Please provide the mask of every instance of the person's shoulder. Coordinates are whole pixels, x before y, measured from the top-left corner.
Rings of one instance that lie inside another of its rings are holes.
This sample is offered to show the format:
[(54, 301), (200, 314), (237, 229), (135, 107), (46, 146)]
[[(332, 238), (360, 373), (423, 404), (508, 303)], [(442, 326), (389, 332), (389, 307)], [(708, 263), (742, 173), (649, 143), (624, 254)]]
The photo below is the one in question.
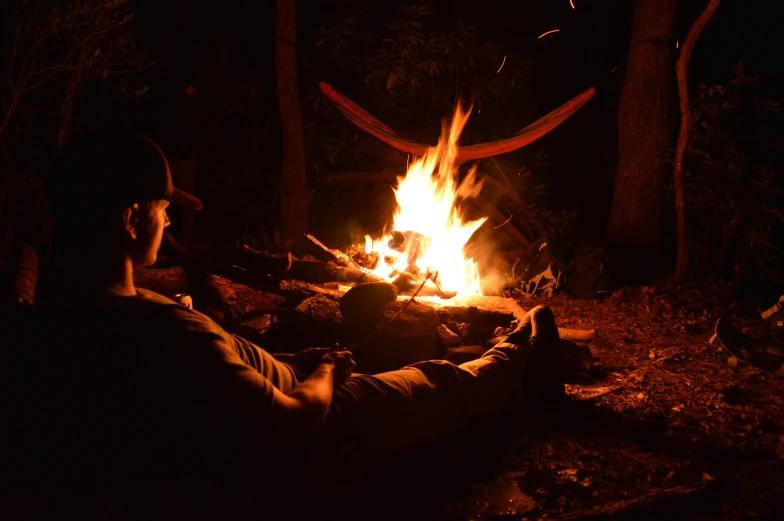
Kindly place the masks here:
[(214, 321), (205, 315), (171, 299), (165, 296), (150, 290), (141, 288), (137, 288), (137, 304), (148, 306), (156, 315), (194, 324), (201, 324), (211, 329), (215, 326)]
[(136, 290), (137, 296), (146, 301), (153, 303), (161, 304), (166, 305), (179, 305), (171, 299), (151, 290), (137, 287)]

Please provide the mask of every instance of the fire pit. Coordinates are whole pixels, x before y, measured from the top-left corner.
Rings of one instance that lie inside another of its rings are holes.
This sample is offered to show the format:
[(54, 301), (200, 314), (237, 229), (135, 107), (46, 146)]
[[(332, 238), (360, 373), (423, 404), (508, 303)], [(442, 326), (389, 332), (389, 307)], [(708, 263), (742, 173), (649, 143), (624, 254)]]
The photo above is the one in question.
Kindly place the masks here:
[[(475, 357), (491, 346), (498, 336), (509, 332), (526, 311), (512, 299), (484, 295), (476, 260), (465, 254), (466, 243), (488, 217), (469, 221), (462, 209), (464, 200), (478, 196), (482, 186), (474, 167), (460, 180), (457, 142), (469, 114), (458, 109), (437, 145), (413, 161), (394, 189), (398, 207), (393, 219), (392, 231), (374, 239), (366, 235), (364, 249), (354, 247), (345, 252), (331, 249), (310, 235), (305, 236), (309, 254), (270, 255), (242, 246), (204, 258), (192, 256), (167, 235), (167, 241), (189, 264), (219, 276), (220, 288), (216, 288), (225, 309), (241, 293), (230, 283), (237, 283), (281, 298), (258, 298), (240, 314), (219, 310), (226, 319), (226, 326), (273, 350), (292, 350), (337, 342), (353, 350), (362, 372), (379, 372), (426, 359), (450, 357), (450, 350), (469, 350)], [(171, 281), (176, 294), (192, 292), (193, 281)], [(193, 300), (197, 308), (202, 304), (200, 296)], [(343, 296), (353, 293), (350, 305)], [(366, 291), (355, 288), (360, 283)], [(155, 284), (140, 284), (153, 288)]]
[(465, 256), (464, 247), (475, 231), (486, 221), (486, 217), (470, 221), (465, 220), (461, 207), (462, 200), (478, 195), (483, 183), (476, 180), (476, 168), (471, 169), (462, 181), (459, 180), (459, 169), (456, 163), (458, 138), (468, 119), (469, 113), (458, 109), (453, 119), (436, 146), (411, 164), (405, 176), (399, 177), (397, 186), (394, 190), (398, 205), (392, 232), (379, 239), (366, 236), (365, 253), (377, 253), (378, 261), (371, 271), (376, 275), (403, 288), (419, 284), (429, 286), (441, 298), (451, 298), (457, 295), (481, 295), (479, 272), (475, 260)]

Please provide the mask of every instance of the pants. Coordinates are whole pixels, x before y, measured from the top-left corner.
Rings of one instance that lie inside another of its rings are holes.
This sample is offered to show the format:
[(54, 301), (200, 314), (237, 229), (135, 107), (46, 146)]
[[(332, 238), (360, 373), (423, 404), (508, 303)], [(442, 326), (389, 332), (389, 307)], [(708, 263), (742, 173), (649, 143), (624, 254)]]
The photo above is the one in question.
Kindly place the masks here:
[(554, 354), (558, 339), (558, 332), (551, 310), (540, 305), (528, 313), (521, 329), (477, 359), (460, 365), (440, 360), (420, 362), (395, 371), (373, 375), (354, 375), (336, 390), (328, 419), (321, 436), (319, 453), (323, 464), (328, 466), (332, 477), (360, 479), (363, 473), (401, 450), (445, 437), (473, 421), (518, 406), (532, 385), (539, 385), (541, 376), (547, 377), (546, 365), (548, 350)]

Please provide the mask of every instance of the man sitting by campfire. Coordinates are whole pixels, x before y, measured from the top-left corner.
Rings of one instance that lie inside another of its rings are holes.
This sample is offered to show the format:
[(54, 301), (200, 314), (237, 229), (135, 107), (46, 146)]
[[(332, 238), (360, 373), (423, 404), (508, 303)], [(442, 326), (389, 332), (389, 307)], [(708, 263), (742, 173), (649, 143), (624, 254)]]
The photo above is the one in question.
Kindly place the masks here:
[(441, 360), (426, 361), (395, 371), (374, 375), (355, 374), (351, 352), (334, 348), (313, 348), (279, 359), (246, 340), (226, 331), (207, 316), (153, 292), (134, 286), (133, 271), (155, 263), (164, 230), (169, 224), (166, 207), (174, 203), (198, 210), (201, 201), (173, 187), (167, 160), (157, 146), (147, 138), (121, 131), (77, 136), (63, 148), (49, 186), (53, 226), (54, 282), (41, 298), (36, 357), (45, 387), (34, 422), (46, 436), (47, 476), (59, 489), (110, 495), (142, 483), (184, 480), (237, 483), (278, 476), (269, 467), (284, 461), (284, 467), (303, 455), (329, 468), (350, 467), (353, 474), (401, 450), (442, 437), (479, 418), (517, 406), (525, 399), (537, 401), (563, 396), (563, 385), (554, 368), (558, 333), (551, 310), (542, 306), (532, 309), (514, 333), (478, 359), (459, 365)]

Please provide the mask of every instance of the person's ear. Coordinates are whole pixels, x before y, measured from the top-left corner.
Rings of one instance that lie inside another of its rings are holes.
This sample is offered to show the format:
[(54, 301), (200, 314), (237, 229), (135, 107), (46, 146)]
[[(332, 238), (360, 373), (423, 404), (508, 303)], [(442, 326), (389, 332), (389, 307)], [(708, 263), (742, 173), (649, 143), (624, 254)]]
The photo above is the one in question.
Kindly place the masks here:
[(138, 231), (140, 210), (138, 203), (134, 203), (134, 204), (124, 209), (122, 215), (123, 223), (123, 227), (131, 239), (136, 239), (138, 235)]

